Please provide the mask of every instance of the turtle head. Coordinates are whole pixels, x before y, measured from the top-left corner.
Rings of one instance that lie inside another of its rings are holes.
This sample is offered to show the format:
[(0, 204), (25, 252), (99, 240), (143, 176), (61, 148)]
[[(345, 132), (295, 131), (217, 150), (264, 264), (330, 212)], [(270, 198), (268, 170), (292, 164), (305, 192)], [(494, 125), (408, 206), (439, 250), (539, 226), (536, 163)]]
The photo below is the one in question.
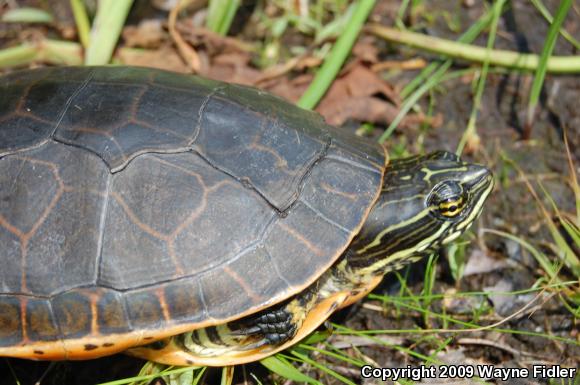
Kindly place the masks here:
[(468, 229), (481, 212), (484, 202), (493, 188), (493, 178), (491, 172), (485, 167), (461, 161), (459, 157), (449, 152), (439, 151), (427, 155), (393, 160), (386, 169), (382, 191), (360, 233), (354, 241), (348, 253), (349, 264), (365, 269), (370, 273), (381, 273), (399, 268), (435, 251), (441, 246), (446, 244), (457, 238)]

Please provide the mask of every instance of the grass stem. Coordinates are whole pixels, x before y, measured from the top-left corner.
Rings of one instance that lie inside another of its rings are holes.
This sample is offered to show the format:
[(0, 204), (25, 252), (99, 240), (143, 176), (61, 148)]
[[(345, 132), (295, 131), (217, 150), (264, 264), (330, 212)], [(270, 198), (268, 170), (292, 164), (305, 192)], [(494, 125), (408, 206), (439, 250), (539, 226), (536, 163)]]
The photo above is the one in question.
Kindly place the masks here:
[(85, 65), (99, 65), (108, 64), (110, 61), (125, 22), (127, 16), (134, 0), (101, 0), (97, 10), (97, 14), (93, 23), (90, 39), (90, 43), (86, 50)]
[(326, 92), (332, 83), (349, 54), (352, 47), (364, 23), (374, 6), (375, 0), (360, 0), (356, 5), (355, 10), (351, 19), (348, 23), (344, 32), (338, 39), (308, 88), (297, 103), (301, 108), (311, 109), (315, 107)]
[[(462, 59), (479, 63), (483, 63), (489, 55), (489, 64), (495, 66), (500, 66), (522, 70), (531, 71), (535, 71), (538, 67), (540, 63), (540, 56), (533, 54), (521, 54), (517, 52), (502, 50), (492, 50), (489, 54), (486, 48), (457, 42), (413, 32), (396, 30), (396, 29), (376, 24), (372, 24), (366, 29), (370, 32), (386, 40), (408, 45), (420, 49), (458, 59)], [(546, 67), (546, 71), (550, 73), (580, 73), (580, 56), (553, 56), (548, 59)]]

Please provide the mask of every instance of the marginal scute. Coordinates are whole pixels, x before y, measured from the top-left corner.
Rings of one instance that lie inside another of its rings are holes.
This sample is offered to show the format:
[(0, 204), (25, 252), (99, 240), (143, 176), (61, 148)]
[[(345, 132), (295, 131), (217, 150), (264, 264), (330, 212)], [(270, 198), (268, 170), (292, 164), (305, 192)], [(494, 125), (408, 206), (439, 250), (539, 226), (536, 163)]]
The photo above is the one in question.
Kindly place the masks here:
[(123, 304), (124, 299), (123, 294), (118, 291), (106, 288), (97, 289), (95, 288), (93, 296), (96, 302), (96, 307), (98, 327), (100, 332), (105, 331), (105, 334), (123, 333), (131, 330), (129, 318), (125, 311)]
[(246, 309), (250, 308), (257, 302), (251, 298), (260, 295), (252, 291), (248, 291), (248, 283), (244, 280), (237, 279), (226, 273), (226, 266), (221, 266), (208, 272), (201, 277), (200, 280), (204, 302), (207, 306), (207, 316), (218, 319), (224, 319), (231, 315), (231, 309), (235, 308), (240, 309)]
[[(326, 221), (310, 208), (298, 201), (292, 208), (287, 216), (275, 224), (265, 240), (266, 247), (274, 262), (285, 279), (293, 286), (300, 286), (305, 278), (311, 276), (314, 271), (320, 274), (328, 267), (329, 261), (324, 256), (331, 253), (342, 245), (347, 243), (349, 234), (339, 230), (333, 225)], [(291, 256), (301, 256), (298, 260), (289, 256)], [(325, 242), (320, 242), (323, 238)]]
[(382, 175), (371, 170), (363, 170), (347, 166), (337, 158), (322, 160), (309, 176), (301, 195), (300, 200), (318, 212), (320, 216), (336, 226), (336, 231), (353, 232), (360, 223), (360, 218), (364, 216), (367, 209), (364, 203), (373, 199), (374, 192), (371, 188), (379, 183)]
[(204, 306), (202, 302), (199, 283), (197, 280), (187, 279), (181, 279), (161, 285), (160, 286), (164, 293), (169, 313), (173, 322), (178, 324), (182, 323), (199, 322), (206, 316)]
[(22, 332), (20, 302), (22, 297), (9, 295), (0, 295), (0, 347), (15, 346), (22, 342)]
[(134, 330), (147, 329), (158, 329), (165, 325), (165, 320), (163, 316), (163, 310), (157, 296), (151, 290), (143, 289), (125, 293), (124, 298), (125, 298), (128, 315)]
[(52, 313), (49, 300), (45, 299), (40, 299), (31, 297), (26, 300), (27, 332), (28, 338), (34, 341), (56, 341), (60, 336), (55, 320)]
[(77, 291), (70, 291), (58, 295), (51, 300), (53, 313), (57, 321), (62, 337), (66, 339), (79, 338), (90, 335), (91, 331), (92, 317), (91, 306), (89, 297)]
[(228, 317), (229, 309), (235, 307), (242, 309), (247, 309), (260, 306), (264, 302), (279, 300), (279, 293), (281, 288), (289, 288), (288, 284), (284, 281), (284, 277), (277, 274), (277, 267), (271, 257), (262, 245), (249, 250), (236, 259), (226, 265), (220, 267), (208, 272), (201, 277), (201, 285), (204, 299), (209, 309), (209, 316), (218, 319)]

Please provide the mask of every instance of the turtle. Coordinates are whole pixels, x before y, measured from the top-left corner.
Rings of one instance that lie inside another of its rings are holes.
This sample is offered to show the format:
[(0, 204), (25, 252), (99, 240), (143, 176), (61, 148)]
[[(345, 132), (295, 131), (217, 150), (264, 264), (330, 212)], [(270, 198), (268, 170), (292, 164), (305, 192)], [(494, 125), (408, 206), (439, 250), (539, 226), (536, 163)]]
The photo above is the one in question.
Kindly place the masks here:
[(256, 361), (295, 344), (324, 323), (333, 312), (362, 298), (380, 282), (385, 274), (433, 253), (462, 234), (476, 219), (493, 187), (493, 176), (486, 167), (462, 161), (457, 155), (444, 151), (391, 160), (380, 144), (324, 122), (322, 117), (255, 88), (150, 68), (98, 66), (94, 67), (49, 67), (12, 72), (0, 79), (0, 356), (42, 360), (74, 360), (91, 359), (121, 352), (165, 364), (224, 366)]

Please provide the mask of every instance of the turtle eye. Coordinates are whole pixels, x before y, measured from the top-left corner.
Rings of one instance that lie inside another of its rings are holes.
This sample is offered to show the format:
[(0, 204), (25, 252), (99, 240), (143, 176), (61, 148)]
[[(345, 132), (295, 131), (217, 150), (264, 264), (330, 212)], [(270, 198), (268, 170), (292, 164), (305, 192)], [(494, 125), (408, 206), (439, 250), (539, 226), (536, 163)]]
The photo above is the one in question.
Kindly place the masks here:
[(449, 198), (444, 201), (439, 203), (438, 208), (440, 214), (445, 217), (449, 218), (453, 218), (460, 214), (464, 206), (464, 200), (462, 196), (457, 197)]
[(430, 205), (435, 213), (436, 214), (445, 218), (450, 219), (455, 218), (461, 214), (466, 204), (466, 197), (460, 184), (455, 181), (444, 181), (434, 187), (431, 193), (429, 200)]

